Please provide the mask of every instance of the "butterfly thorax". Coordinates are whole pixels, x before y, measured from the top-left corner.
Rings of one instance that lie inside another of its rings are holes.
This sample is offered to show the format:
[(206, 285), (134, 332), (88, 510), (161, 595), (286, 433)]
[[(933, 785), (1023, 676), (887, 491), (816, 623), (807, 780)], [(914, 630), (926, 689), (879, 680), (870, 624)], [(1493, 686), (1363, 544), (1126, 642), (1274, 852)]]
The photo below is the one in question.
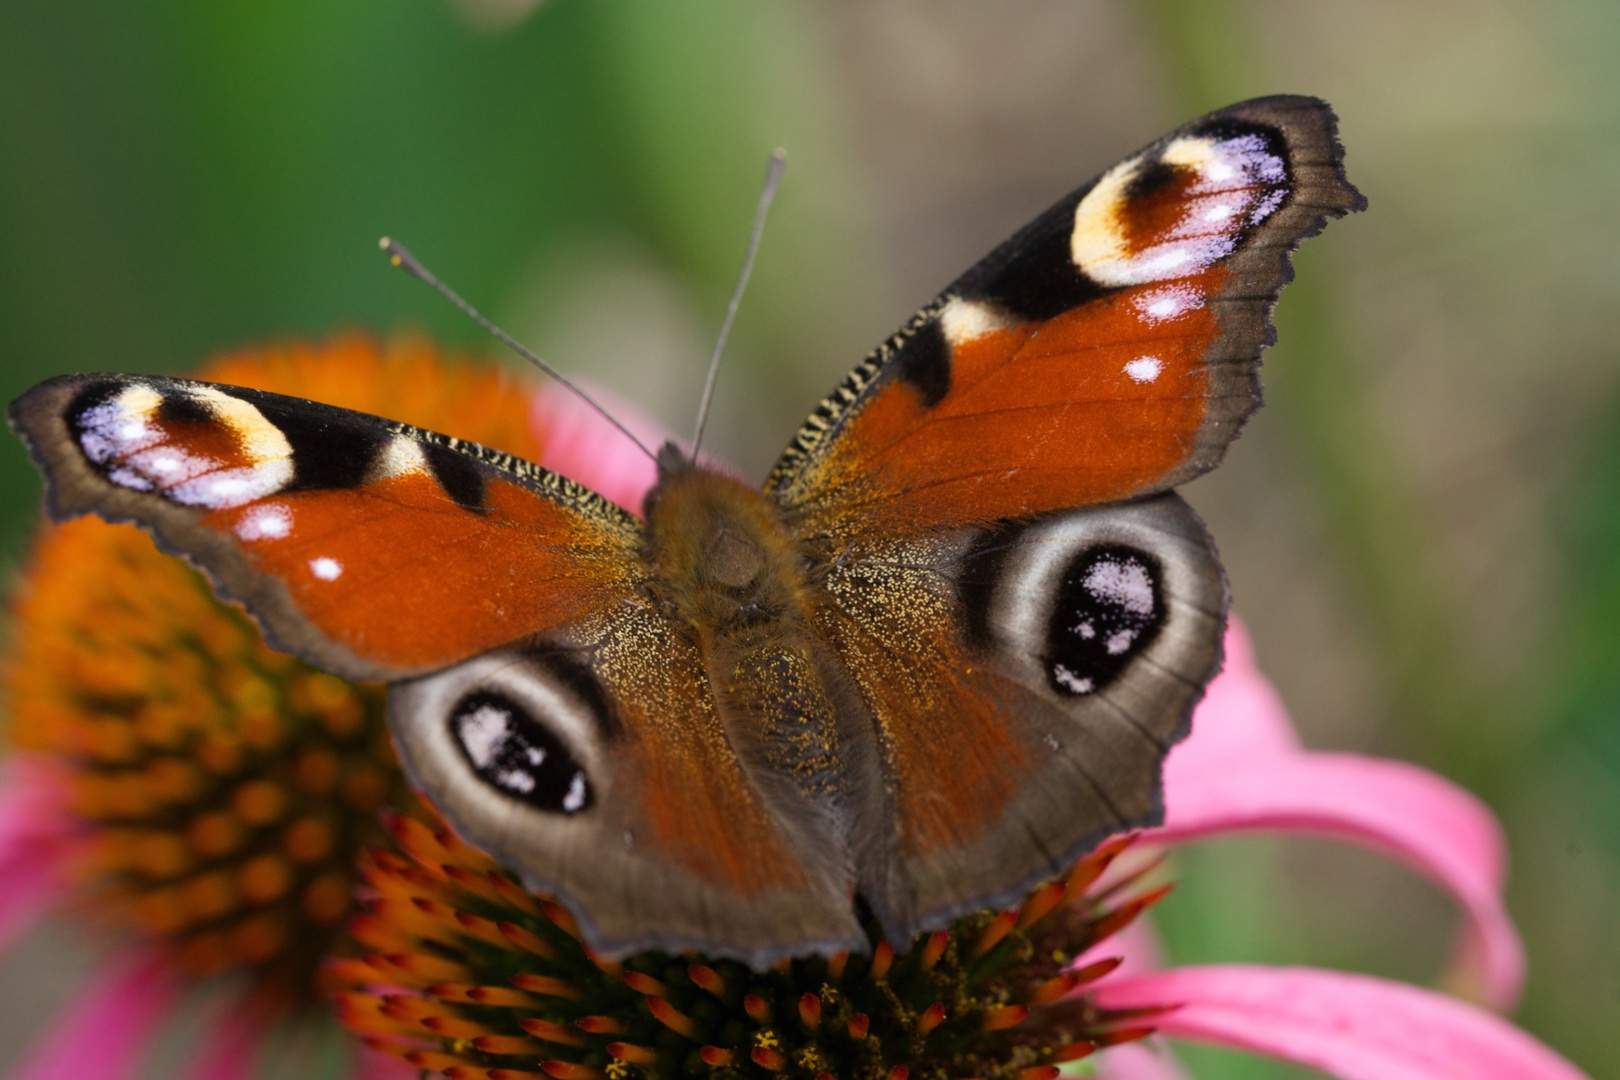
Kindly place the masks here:
[(720, 719), (745, 759), (795, 779), (799, 788), (818, 800), (841, 789), (839, 679), (816, 634), (810, 628), (817, 596), (807, 580), (805, 558), (773, 499), (731, 477), (665, 454), (660, 457), (660, 482), (647, 500), (647, 562), (652, 570), (651, 589), (663, 613), (685, 629), (705, 662)]

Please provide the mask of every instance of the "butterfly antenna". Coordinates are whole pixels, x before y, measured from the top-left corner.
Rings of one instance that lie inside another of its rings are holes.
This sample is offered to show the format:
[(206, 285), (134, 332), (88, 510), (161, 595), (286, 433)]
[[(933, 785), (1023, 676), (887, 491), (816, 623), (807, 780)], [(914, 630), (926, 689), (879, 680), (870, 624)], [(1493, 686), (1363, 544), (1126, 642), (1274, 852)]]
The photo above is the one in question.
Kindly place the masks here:
[(435, 289), (499, 341), (579, 398), (621, 432), (652, 460), (657, 461), (657, 455), (621, 422), (585, 391), (564, 376), (544, 360), (491, 321), (431, 272), (401, 244), (385, 236), (378, 244), (391, 263)]
[(711, 359), (706, 378), (692, 442), (692, 453), (694, 460), (701, 444), (716, 382), (721, 355), (734, 321), (759, 248), (767, 215), (781, 182), (786, 163), (786, 151), (778, 147), (768, 162), (764, 184), (757, 205), (744, 262), (733, 290)]

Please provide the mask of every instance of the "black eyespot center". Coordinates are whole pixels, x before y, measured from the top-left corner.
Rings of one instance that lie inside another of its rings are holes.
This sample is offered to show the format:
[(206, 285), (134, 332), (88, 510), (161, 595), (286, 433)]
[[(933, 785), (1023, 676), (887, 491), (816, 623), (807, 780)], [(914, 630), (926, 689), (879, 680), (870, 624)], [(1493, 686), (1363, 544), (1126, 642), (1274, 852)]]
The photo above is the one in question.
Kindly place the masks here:
[(483, 782), (500, 794), (545, 811), (572, 815), (590, 808), (594, 802), (594, 791), (585, 770), (562, 740), (534, 717), (529, 709), (504, 693), (482, 688), (462, 696), (449, 715), (450, 732), (468, 764)]
[(1101, 690), (1119, 678), (1131, 662), (1153, 643), (1166, 617), (1161, 563), (1154, 555), (1123, 544), (1101, 544), (1087, 548), (1073, 558), (1063, 572), (1048, 627), (1045, 662), (1050, 687), (1061, 696), (1083, 696)]

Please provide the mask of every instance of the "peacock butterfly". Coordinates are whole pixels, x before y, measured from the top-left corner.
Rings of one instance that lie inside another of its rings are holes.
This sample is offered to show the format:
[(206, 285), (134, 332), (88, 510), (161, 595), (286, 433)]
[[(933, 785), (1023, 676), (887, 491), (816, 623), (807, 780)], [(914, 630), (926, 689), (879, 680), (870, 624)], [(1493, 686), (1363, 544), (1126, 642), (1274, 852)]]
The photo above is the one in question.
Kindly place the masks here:
[(94, 373), (45, 381), (12, 404), (9, 417), (47, 477), (50, 515), (134, 522), (208, 573), (221, 594), (245, 605), (275, 645), (349, 679), (389, 681), (391, 727), (408, 774), (465, 835), (564, 901), (602, 954), (691, 947), (760, 964), (789, 953), (867, 949), (857, 894), (896, 943), (969, 910), (1005, 905), (1110, 834), (1161, 820), (1160, 766), (1218, 665), (1227, 598), (1222, 570), (1201, 521), (1171, 488), (1214, 467), (1259, 401), (1258, 354), (1275, 338), (1270, 316), (1298, 242), (1365, 202), (1343, 175), (1332, 110), (1314, 98), (1277, 96), (1234, 105), (1182, 126), (1060, 201), (956, 281), (871, 354), (813, 411), (759, 491), (664, 446), (643, 522), (575, 482), (513, 457), (388, 420), (265, 392), (177, 379)]

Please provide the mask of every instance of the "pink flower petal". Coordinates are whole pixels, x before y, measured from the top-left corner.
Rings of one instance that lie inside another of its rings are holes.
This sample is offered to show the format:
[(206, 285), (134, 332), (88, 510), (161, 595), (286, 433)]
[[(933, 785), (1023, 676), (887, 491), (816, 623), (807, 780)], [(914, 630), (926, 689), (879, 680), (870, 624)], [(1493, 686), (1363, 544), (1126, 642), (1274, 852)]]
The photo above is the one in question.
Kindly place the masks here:
[(1200, 774), (1263, 755), (1274, 755), (1303, 749), (1289, 716), (1274, 687), (1256, 665), (1251, 640), (1242, 622), (1233, 614), (1229, 619), (1224, 644), (1223, 670), (1212, 680), (1194, 714), (1190, 736), (1173, 749), (1166, 764), (1166, 785), (1170, 785), (1183, 774)]
[(419, 1080), (423, 1073), (420, 1068), (413, 1066), (390, 1054), (363, 1045), (359, 1048), (356, 1080)]
[(258, 1059), (269, 1029), (265, 1013), (232, 1000), (224, 1010), (214, 1016), (184, 1076), (184, 1080), (254, 1080), (258, 1070)]
[(1148, 843), (1178, 843), (1230, 833), (1276, 831), (1315, 835), (1356, 844), (1401, 861), (1453, 894), (1468, 917), (1458, 948), (1453, 980), (1476, 988), (1479, 998), (1501, 1010), (1516, 1002), (1524, 978), (1524, 949), (1501, 900), (1506, 868), (1506, 844), (1493, 814), (1471, 794), (1430, 772), (1408, 764), (1343, 753), (1313, 753), (1299, 750), (1286, 714), (1270, 683), (1254, 668), (1246, 637), (1235, 621), (1227, 639), (1227, 665), (1194, 715), (1192, 736), (1170, 754), (1165, 771), (1166, 823), (1142, 836)]
[(60, 772), (33, 754), (13, 752), (0, 764), (0, 950), (35, 919), (60, 900), (68, 886), (63, 866), (80, 845), (79, 826), (66, 807), (66, 783)]
[(1115, 970), (1118, 977), (1154, 971), (1163, 967), (1163, 952), (1157, 935), (1150, 920), (1138, 917), (1121, 931), (1099, 942), (1073, 962), (1071, 968), (1081, 968), (1107, 958), (1119, 958), (1122, 962)]
[(1526, 1033), (1485, 1010), (1440, 993), (1375, 978), (1314, 969), (1231, 965), (1186, 968), (1102, 982), (1093, 993), (1093, 1001), (1107, 1009), (1177, 1004), (1181, 1007), (1154, 1020), (1162, 1034), (1218, 1043), (1308, 1065), (1347, 1080), (1586, 1080), (1582, 1071)]
[[(607, 420), (572, 393), (556, 385), (545, 385), (533, 395), (530, 412), (530, 427), (543, 449), (539, 464), (588, 487), (639, 516), (644, 496), (657, 481), (656, 464)], [(655, 453), (670, 436), (660, 423), (612, 392), (586, 381), (582, 387)]]
[(1127, 1043), (1105, 1050), (1098, 1065), (1097, 1074), (1104, 1080), (1189, 1080), (1188, 1075), (1165, 1047), (1153, 1041)]
[(158, 1027), (179, 996), (180, 982), (160, 959), (149, 953), (129, 954), (113, 960), (93, 976), (93, 982), (43, 1036), (11, 1080), (133, 1080), (139, 1073), (142, 1057)]

